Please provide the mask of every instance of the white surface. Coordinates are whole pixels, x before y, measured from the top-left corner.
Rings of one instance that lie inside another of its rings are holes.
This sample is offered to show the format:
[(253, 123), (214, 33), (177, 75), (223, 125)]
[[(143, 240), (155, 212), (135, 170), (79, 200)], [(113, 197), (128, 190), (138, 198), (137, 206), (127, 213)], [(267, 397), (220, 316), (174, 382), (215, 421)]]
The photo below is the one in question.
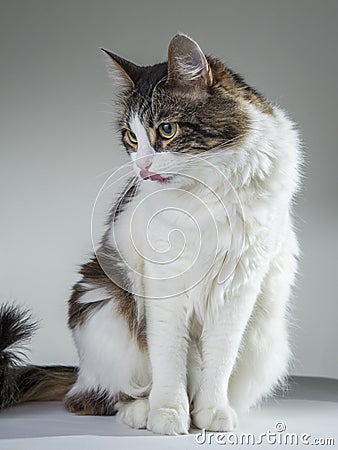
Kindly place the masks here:
[[(120, 449), (186, 449), (209, 448), (225, 448), (212, 437), (212, 444), (198, 444), (195, 439), (199, 430), (191, 430), (191, 435), (174, 437), (166, 436), (157, 436), (145, 430), (134, 430), (119, 422), (116, 417), (81, 417), (66, 412), (62, 404), (58, 402), (47, 403), (28, 403), (3, 411), (0, 417), (0, 450), (79, 449), (83, 450)], [(277, 422), (283, 422), (287, 428), (284, 434), (288, 432), (297, 433), (300, 438), (303, 433), (310, 435), (308, 442), (313, 443), (315, 438), (334, 438), (336, 446), (338, 442), (338, 380), (313, 379), (297, 378), (297, 385), (292, 388), (286, 398), (271, 400), (259, 410), (252, 411), (249, 416), (241, 417), (239, 428), (235, 431), (237, 436), (243, 433), (253, 433), (257, 440), (259, 435), (268, 431), (276, 432), (275, 426)], [(264, 441), (262, 445), (253, 445), (259, 448), (271, 448), (275, 446)], [(304, 445), (296, 445), (297, 448), (308, 447)], [(283, 448), (290, 448), (290, 446), (278, 445)], [(278, 437), (284, 433), (277, 432)], [(328, 446), (318, 446), (322, 448), (328, 448)], [(229, 443), (225, 445), (235, 447)]]

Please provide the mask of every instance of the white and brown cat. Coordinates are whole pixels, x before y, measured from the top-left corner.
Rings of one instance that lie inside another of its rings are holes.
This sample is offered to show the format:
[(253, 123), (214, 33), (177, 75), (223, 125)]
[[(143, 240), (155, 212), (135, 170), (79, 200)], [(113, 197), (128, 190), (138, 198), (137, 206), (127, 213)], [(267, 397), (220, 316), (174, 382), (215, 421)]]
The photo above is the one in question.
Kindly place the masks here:
[(2, 408), (26, 400), (64, 399), (67, 409), (78, 414), (118, 415), (129, 426), (169, 435), (187, 433), (191, 424), (204, 430), (229, 431), (237, 425), (237, 412), (246, 410), (268, 396), (287, 374), (289, 358), (287, 307), (296, 269), (297, 243), (289, 210), (299, 181), (300, 155), (298, 137), (294, 125), (283, 111), (269, 103), (240, 77), (216, 58), (205, 56), (196, 42), (184, 35), (176, 35), (169, 45), (168, 62), (145, 67), (136, 65), (105, 50), (119, 100), (119, 126), (123, 143), (131, 159), (134, 172), (112, 209), (103, 239), (93, 258), (81, 268), (79, 282), (75, 284), (69, 304), (69, 323), (79, 355), (79, 367), (40, 367), (19, 365), (11, 347), (29, 336), (33, 325), (22, 310), (6, 305), (1, 308), (0, 389)]

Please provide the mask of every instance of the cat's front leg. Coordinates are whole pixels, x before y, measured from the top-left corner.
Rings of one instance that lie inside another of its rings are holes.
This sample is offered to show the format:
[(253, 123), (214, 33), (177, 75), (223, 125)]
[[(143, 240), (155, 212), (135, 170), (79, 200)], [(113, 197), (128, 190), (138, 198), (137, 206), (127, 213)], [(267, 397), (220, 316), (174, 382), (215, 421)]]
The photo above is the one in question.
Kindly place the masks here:
[(259, 284), (244, 287), (237, 295), (225, 300), (224, 304), (217, 312), (214, 317), (204, 324), (202, 335), (202, 361), (200, 386), (193, 401), (192, 421), (197, 428), (213, 431), (232, 431), (237, 425), (237, 416), (228, 399), (228, 385), (245, 328), (250, 316), (259, 291)]
[(147, 335), (152, 374), (152, 389), (149, 397), (150, 409), (147, 425), (148, 429), (156, 433), (174, 435), (188, 433), (190, 422), (189, 403), (186, 382), (187, 377), (186, 368), (188, 337), (185, 301), (186, 295), (180, 295), (174, 298), (164, 299), (150, 299), (146, 300)]

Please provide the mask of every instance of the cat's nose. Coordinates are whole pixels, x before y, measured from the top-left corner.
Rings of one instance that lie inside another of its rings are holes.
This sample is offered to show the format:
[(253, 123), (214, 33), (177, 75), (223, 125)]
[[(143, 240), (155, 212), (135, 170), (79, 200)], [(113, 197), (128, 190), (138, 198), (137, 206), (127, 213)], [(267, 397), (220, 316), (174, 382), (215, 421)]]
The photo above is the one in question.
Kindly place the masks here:
[(150, 153), (149, 151), (147, 152), (137, 152), (136, 157), (136, 161), (135, 161), (138, 168), (143, 169), (150, 169), (148, 168), (152, 165), (153, 159), (153, 153)]
[(150, 168), (152, 164), (152, 161), (148, 160), (150, 159), (146, 157), (145, 158), (143, 157), (137, 160), (136, 159), (136, 164), (138, 168), (142, 169), (146, 169), (146, 170)]

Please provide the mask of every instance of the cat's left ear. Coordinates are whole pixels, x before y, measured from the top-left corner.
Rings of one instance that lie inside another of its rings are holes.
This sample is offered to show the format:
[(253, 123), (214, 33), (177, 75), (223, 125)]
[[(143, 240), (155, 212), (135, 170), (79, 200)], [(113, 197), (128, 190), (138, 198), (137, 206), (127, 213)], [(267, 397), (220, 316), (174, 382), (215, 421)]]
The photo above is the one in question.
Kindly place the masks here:
[(107, 62), (108, 72), (109, 76), (118, 87), (127, 88), (133, 88), (139, 79), (142, 73), (143, 68), (105, 49), (101, 48), (101, 50), (105, 53)]
[(192, 87), (204, 87), (211, 86), (213, 82), (212, 72), (209, 64), (204, 54), (198, 44), (193, 40), (187, 36), (182, 34), (178, 34), (171, 40), (168, 51), (168, 81), (172, 80), (180, 84)]

